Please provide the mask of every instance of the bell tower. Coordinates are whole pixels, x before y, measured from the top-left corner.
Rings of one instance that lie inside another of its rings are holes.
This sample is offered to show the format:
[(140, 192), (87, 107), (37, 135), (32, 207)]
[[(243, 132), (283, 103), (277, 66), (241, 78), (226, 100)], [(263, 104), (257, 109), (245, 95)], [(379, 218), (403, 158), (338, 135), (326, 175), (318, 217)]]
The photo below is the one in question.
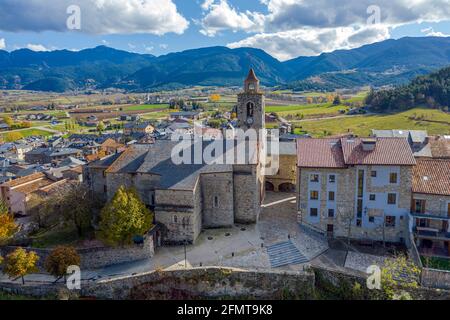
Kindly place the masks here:
[(250, 69), (249, 73), (244, 82), (244, 92), (238, 94), (237, 114), (238, 120), (238, 127), (244, 130), (252, 129), (259, 130), (265, 128), (265, 97), (260, 91), (260, 81), (256, 76), (254, 70)]

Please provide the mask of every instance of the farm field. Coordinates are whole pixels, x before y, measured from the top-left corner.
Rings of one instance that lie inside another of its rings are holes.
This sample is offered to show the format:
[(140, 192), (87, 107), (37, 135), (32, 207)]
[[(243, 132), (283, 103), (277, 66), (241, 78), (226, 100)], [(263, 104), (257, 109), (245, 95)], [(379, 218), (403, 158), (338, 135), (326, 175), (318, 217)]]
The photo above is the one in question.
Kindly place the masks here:
[(297, 128), (295, 133), (308, 133), (315, 137), (321, 137), (342, 134), (349, 132), (359, 136), (367, 136), (371, 134), (371, 129), (400, 129), (427, 130), (429, 134), (433, 135), (438, 134), (450, 134), (450, 114), (438, 110), (422, 108), (416, 108), (410, 110), (394, 114), (386, 114), (368, 115), (330, 119), (317, 120), (294, 122)]
[[(27, 129), (18, 131), (11, 132), (15, 134), (16, 133), (21, 135), (21, 137), (38, 136), (49, 137), (53, 135), (51, 132), (38, 129), (34, 128), (29, 128), (31, 129)], [(11, 142), (9, 138), (10, 134), (7, 133), (9, 132), (5, 132), (0, 134), (1, 138), (5, 141), (7, 142)]]
[(270, 106), (266, 107), (266, 113), (270, 113), (274, 112), (282, 117), (289, 118), (289, 116), (296, 118), (314, 118), (328, 117), (340, 115), (340, 111), (343, 110), (348, 111), (350, 107), (343, 105), (336, 106), (332, 104), (328, 103), (326, 104), (313, 104), (299, 105), (277, 106)]

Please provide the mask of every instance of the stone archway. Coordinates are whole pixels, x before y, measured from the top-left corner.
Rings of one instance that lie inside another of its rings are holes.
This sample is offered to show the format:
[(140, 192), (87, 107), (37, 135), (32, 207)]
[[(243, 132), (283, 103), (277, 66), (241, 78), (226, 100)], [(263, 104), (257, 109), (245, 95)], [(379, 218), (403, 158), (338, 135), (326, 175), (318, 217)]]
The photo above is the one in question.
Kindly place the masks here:
[(268, 181), (265, 182), (265, 187), (266, 191), (272, 192), (276, 189), (275, 188), (274, 184)]
[(278, 189), (279, 189), (280, 192), (288, 193), (292, 193), (295, 192), (296, 188), (296, 186), (294, 184), (290, 183), (284, 183), (280, 184)]

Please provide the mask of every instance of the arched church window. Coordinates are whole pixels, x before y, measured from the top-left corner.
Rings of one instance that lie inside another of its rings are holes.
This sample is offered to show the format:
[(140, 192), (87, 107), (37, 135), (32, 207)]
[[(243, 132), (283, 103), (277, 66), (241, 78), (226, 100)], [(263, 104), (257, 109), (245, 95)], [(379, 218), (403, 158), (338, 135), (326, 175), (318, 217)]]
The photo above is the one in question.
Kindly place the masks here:
[(248, 86), (248, 90), (251, 91), (255, 91), (256, 89), (255, 84), (254, 83), (250, 83)]
[(247, 105), (247, 117), (253, 117), (254, 113), (254, 103), (250, 102), (248, 102)]

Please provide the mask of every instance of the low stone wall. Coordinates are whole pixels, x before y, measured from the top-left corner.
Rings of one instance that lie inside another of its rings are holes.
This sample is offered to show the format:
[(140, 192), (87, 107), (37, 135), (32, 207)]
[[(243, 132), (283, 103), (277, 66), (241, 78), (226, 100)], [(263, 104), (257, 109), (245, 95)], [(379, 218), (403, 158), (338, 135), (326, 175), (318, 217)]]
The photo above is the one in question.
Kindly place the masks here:
[[(154, 254), (154, 247), (153, 238), (149, 236), (145, 238), (145, 240), (143, 244), (117, 248), (107, 247), (87, 248), (77, 249), (81, 259), (81, 264), (80, 268), (86, 270), (96, 269), (118, 264), (142, 260), (151, 258)], [(52, 249), (24, 248), (27, 250), (36, 252), (40, 258), (37, 265), (40, 271), (45, 271), (44, 265), (47, 257), (50, 253)], [(4, 257), (11, 252), (18, 248), (9, 246), (0, 248), (0, 254)]]
[(140, 300), (153, 299), (222, 299), (231, 297), (235, 299), (314, 299), (314, 274), (310, 272), (274, 272), (248, 271), (213, 267), (211, 268), (198, 268), (185, 270), (163, 271), (157, 271), (139, 275), (99, 281), (82, 290), (80, 295), (102, 299), (136, 299)]
[(426, 268), (423, 268), (422, 271), (421, 278), (422, 286), (432, 288), (443, 289), (450, 290), (450, 271), (439, 270)]

